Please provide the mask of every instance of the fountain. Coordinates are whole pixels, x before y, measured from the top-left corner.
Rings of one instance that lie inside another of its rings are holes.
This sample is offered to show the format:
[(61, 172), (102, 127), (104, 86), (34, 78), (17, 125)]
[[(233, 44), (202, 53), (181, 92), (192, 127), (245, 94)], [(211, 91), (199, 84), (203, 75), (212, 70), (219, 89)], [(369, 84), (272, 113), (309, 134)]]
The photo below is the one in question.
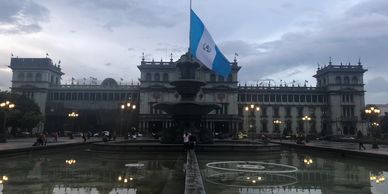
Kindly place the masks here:
[(220, 106), (216, 104), (201, 102), (196, 102), (196, 98), (199, 91), (202, 86), (206, 85), (206, 83), (196, 79), (196, 72), (200, 65), (196, 60), (192, 59), (189, 53), (181, 56), (176, 65), (180, 73), (180, 79), (170, 82), (180, 96), (180, 101), (175, 103), (159, 103), (154, 105), (155, 108), (162, 110), (172, 116), (175, 122), (175, 126), (173, 128), (167, 129), (166, 133), (175, 134), (169, 140), (161, 138), (163, 143), (172, 143), (182, 135), (184, 131), (190, 131), (202, 143), (212, 143), (213, 139), (210, 131), (201, 126), (201, 122), (203, 117), (213, 110), (220, 108)]

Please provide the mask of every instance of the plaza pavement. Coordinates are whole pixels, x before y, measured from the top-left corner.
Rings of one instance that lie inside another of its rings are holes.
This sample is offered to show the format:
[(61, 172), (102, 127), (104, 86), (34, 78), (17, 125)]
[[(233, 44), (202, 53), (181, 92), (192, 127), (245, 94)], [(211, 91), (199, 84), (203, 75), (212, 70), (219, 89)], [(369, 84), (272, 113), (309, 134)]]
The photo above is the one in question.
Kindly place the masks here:
[(305, 144), (296, 144), (295, 141), (285, 140), (284, 140), (280, 142), (279, 140), (270, 141), (273, 143), (278, 143), (285, 146), (316, 150), (321, 150), (337, 152), (344, 154), (342, 155), (349, 154), (353, 154), (358, 156), (362, 156), (373, 157), (377, 159), (387, 159), (388, 157), (388, 145), (379, 145), (379, 149), (374, 149), (372, 148), (372, 144), (363, 144), (366, 149), (366, 150), (361, 149), (360, 151), (359, 148), (359, 144), (355, 142), (341, 142), (329, 141), (317, 140), (311, 141)]
[[(46, 146), (34, 146), (32, 145), (36, 142), (36, 138), (13, 138), (7, 139), (7, 143), (0, 143), (0, 154), (9, 154), (21, 152), (24, 152), (32, 150), (40, 150), (53, 148), (58, 147), (73, 146), (83, 144), (83, 139), (80, 137), (74, 137), (74, 139), (70, 139), (69, 137), (59, 137), (57, 142), (54, 142), (54, 138), (50, 136), (47, 140), (47, 142)], [(93, 137), (89, 139), (87, 139), (86, 143), (91, 143), (100, 141), (103, 139), (100, 137)]]

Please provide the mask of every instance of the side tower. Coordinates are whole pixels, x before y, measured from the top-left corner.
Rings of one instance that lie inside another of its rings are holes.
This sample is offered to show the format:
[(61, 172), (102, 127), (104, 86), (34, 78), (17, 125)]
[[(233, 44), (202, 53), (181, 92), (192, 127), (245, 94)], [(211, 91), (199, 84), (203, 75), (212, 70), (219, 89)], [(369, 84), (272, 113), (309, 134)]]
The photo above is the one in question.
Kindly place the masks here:
[(11, 58), (11, 62), (9, 67), (12, 69), (12, 84), (11, 91), (26, 96), (35, 101), (38, 105), (42, 114), (45, 114), (48, 92), (51, 86), (56, 85), (60, 85), (61, 76), (64, 74), (61, 70), (60, 65), (54, 65), (50, 58)]
[(362, 122), (361, 113), (365, 105), (364, 92), (365, 94), (364, 88), (363, 75), (367, 70), (362, 67), (360, 60), (357, 65), (351, 65), (350, 62), (347, 66), (342, 64), (334, 66), (330, 60), (329, 65), (318, 69), (316, 75), (314, 75), (317, 81), (317, 88), (327, 91), (328, 115), (330, 116), (332, 133), (338, 135), (352, 135), (356, 134), (357, 130), (362, 130)]

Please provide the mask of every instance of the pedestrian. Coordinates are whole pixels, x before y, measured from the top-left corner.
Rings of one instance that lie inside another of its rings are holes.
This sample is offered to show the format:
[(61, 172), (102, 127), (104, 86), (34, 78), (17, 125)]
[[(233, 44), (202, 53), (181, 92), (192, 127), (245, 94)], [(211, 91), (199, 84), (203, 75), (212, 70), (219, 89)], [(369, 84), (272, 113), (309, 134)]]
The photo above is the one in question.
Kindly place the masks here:
[(363, 150), (366, 150), (365, 146), (364, 146), (362, 141), (363, 137), (363, 134), (359, 129), (357, 133), (357, 138), (359, 145), (359, 149), (360, 151), (362, 147)]
[(189, 136), (189, 147), (192, 151), (195, 147), (196, 145), (196, 136), (190, 133), (188, 134)]
[(189, 135), (186, 131), (183, 135), (184, 150), (187, 151), (189, 147)]
[(58, 140), (58, 132), (54, 132), (53, 134), (54, 138), (54, 142), (57, 142)]
[(46, 132), (42, 133), (42, 135), (43, 145), (46, 146), (47, 144), (47, 136), (48, 136), (47, 132)]
[(86, 141), (86, 137), (85, 133), (82, 133), (83, 142), (85, 143)]

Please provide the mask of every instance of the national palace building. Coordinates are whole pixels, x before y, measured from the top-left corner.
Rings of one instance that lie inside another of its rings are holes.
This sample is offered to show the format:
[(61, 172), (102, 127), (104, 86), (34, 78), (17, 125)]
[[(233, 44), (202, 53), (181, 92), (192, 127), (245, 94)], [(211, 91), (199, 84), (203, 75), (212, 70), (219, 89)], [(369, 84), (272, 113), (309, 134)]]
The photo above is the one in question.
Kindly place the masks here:
[[(200, 102), (217, 104), (220, 108), (203, 117), (201, 125), (205, 128), (214, 131), (221, 131), (227, 134), (236, 134), (243, 131), (253, 130), (257, 133), (278, 133), (285, 130), (294, 134), (299, 131), (306, 132), (310, 134), (336, 134), (353, 135), (359, 130), (366, 130), (360, 114), (365, 107), (363, 75), (366, 71), (360, 62), (357, 64), (335, 65), (331, 63), (318, 68), (314, 77), (317, 83), (315, 87), (304, 85), (285, 84), (275, 85), (240, 85), (237, 80), (240, 67), (235, 59), (231, 64), (232, 68), (231, 74), (225, 78), (202, 66), (197, 69), (196, 79), (206, 83), (197, 95), (195, 101)], [(147, 61), (143, 58), (138, 67), (140, 71), (139, 84), (121, 84), (111, 78), (107, 78), (100, 84), (61, 84), (61, 77), (64, 73), (59, 65), (54, 64), (50, 58), (11, 58), (10, 68), (12, 69), (12, 92), (26, 95), (37, 103), (45, 117), (45, 121), (40, 130), (54, 131), (75, 129), (77, 131), (95, 131), (120, 129), (120, 134), (134, 127), (147, 134), (153, 131), (158, 131), (175, 125), (171, 116), (162, 111), (155, 108), (155, 104), (163, 102), (178, 102), (180, 97), (170, 82), (179, 79), (180, 73), (176, 67), (177, 61)], [(72, 120), (66, 115), (74, 111), (79, 113), (79, 117)], [(120, 109), (126, 103), (132, 103), (130, 108)], [(252, 111), (250, 106), (259, 108)], [(303, 120), (307, 115), (311, 119)], [(273, 121), (281, 121), (279, 124)]]

